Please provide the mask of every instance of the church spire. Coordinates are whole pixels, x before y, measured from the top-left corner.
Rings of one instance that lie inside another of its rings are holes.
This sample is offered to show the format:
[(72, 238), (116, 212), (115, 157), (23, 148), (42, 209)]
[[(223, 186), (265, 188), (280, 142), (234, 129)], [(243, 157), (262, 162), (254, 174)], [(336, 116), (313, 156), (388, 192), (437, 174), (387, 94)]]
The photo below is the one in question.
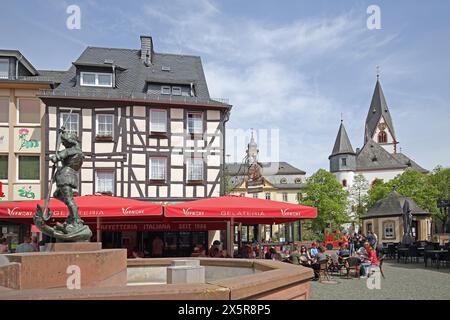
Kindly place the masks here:
[(377, 70), (377, 80), (370, 107), (367, 115), (365, 127), (366, 127), (366, 133), (365, 142), (368, 136), (373, 139), (378, 125), (382, 122), (386, 125), (389, 131), (393, 141), (397, 141), (395, 134), (392, 118), (386, 102), (386, 101), (379, 79), (379, 70)]
[(341, 123), (339, 129), (331, 155), (330, 156), (330, 157), (338, 154), (355, 154), (354, 150), (353, 149), (342, 119), (341, 118)]

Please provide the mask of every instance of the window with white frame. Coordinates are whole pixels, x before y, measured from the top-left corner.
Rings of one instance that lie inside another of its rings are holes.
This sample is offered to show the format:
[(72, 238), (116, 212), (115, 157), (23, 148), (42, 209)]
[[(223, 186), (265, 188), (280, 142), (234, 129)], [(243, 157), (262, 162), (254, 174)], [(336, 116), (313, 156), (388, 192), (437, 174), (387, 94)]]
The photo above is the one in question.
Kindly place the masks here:
[(112, 170), (96, 170), (96, 188), (95, 192), (98, 193), (114, 194), (114, 171)]
[(36, 99), (28, 98), (19, 98), (18, 101), (18, 120), (19, 124), (39, 124), (41, 119), (40, 110), (41, 112), (40, 100)]
[(96, 136), (99, 137), (113, 137), (114, 119), (114, 115), (112, 114), (97, 114), (96, 117)]
[(271, 200), (271, 194), (270, 193), (266, 193), (265, 195), (265, 199), (267, 200)]
[(187, 125), (188, 131), (191, 134), (202, 134), (203, 132), (203, 116), (201, 112), (188, 112), (187, 117), (187, 121), (188, 121)]
[(172, 88), (172, 95), (176, 95), (178, 96), (182, 94), (182, 92), (181, 87), (177, 87), (175, 86), (173, 87)]
[(152, 109), (150, 112), (150, 131), (153, 132), (167, 132), (167, 111), (162, 109)]
[(9, 75), (9, 60), (7, 59), (0, 59), (0, 78), (4, 79), (8, 79)]
[(66, 132), (69, 132), (74, 134), (78, 136), (79, 126), (79, 114), (77, 113), (64, 112), (62, 113), (61, 114), (61, 124), (65, 126)]
[(284, 202), (287, 202), (288, 200), (288, 194), (286, 193), (282, 193), (282, 198)]
[(245, 197), (245, 193), (240, 193), (239, 197), (240, 196), (241, 197)]
[(386, 239), (390, 239), (395, 238), (395, 222), (393, 221), (387, 221), (383, 223), (383, 227), (384, 237)]
[(168, 95), (172, 94), (171, 93), (171, 87), (169, 86), (161, 86), (161, 94)]
[(190, 181), (202, 181), (204, 176), (203, 167), (204, 169), (204, 164), (203, 159), (199, 158), (189, 158), (191, 159), (187, 159), (187, 180)]
[(150, 179), (153, 180), (158, 180), (165, 181), (166, 179), (166, 174), (167, 162), (166, 158), (150, 158)]
[(80, 85), (83, 86), (87, 86), (106, 87), (112, 87), (112, 73), (105, 73), (85, 72), (81, 72), (80, 75)]
[(253, 193), (253, 198), (256, 198), (254, 199), (258, 198), (258, 193)]

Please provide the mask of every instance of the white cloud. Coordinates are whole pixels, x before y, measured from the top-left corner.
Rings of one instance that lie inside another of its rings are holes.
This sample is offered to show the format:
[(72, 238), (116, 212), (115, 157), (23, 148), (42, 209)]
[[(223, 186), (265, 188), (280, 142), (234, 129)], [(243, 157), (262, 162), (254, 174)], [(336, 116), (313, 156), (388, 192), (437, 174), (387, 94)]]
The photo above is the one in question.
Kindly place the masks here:
[[(323, 94), (317, 78), (342, 59), (350, 56), (356, 60), (368, 55), (375, 48), (384, 45), (396, 37), (386, 37), (382, 43), (373, 40), (374, 34), (368, 34), (365, 25), (365, 15), (360, 15), (350, 12), (337, 16), (297, 20), (275, 25), (261, 20), (246, 20), (225, 15), (220, 10), (220, 6), (211, 1), (187, 2), (178, 1), (169, 5), (165, 2), (159, 2), (145, 7), (143, 11), (146, 17), (157, 20), (164, 25), (166, 32), (160, 40), (168, 50), (179, 52), (192, 52), (202, 57), (211, 97), (227, 97), (234, 106), (228, 127), (246, 129), (251, 128), (280, 128), (281, 160), (290, 161), (298, 166), (307, 165), (310, 169), (328, 165), (327, 155), (331, 149), (337, 129), (336, 120), (343, 108), (340, 104), (331, 97)], [(227, 146), (227, 153), (231, 153), (234, 159), (240, 159), (241, 155), (234, 155), (232, 146)], [(242, 146), (241, 154), (246, 146)], [(318, 65), (324, 68), (318, 69)]]

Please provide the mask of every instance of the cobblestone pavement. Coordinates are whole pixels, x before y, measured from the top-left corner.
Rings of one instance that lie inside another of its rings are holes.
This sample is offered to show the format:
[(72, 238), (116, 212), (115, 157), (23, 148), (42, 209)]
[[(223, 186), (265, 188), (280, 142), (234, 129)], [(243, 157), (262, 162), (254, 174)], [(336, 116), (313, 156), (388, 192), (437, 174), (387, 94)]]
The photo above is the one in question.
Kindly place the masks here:
[[(367, 284), (368, 280), (363, 278), (359, 279), (346, 279), (345, 276), (341, 277), (337, 274), (332, 276), (331, 280), (338, 283), (320, 283), (316, 281), (311, 281), (311, 299), (316, 300), (337, 300), (341, 299), (360, 300), (380, 299), (384, 300), (395, 299), (443, 299), (450, 300), (450, 267), (442, 267), (438, 270), (435, 266), (425, 268), (423, 263), (398, 263), (395, 261), (391, 260), (384, 262), (383, 269), (386, 279), (381, 278), (380, 285), (380, 289), (369, 289)], [(372, 281), (372, 287), (377, 284)]]

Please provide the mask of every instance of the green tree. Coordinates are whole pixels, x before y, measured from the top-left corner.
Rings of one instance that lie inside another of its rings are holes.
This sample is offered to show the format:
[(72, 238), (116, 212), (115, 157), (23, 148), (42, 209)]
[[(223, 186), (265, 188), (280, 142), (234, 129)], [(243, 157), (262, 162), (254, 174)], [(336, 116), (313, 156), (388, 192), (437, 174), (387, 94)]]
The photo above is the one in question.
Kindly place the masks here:
[[(436, 188), (436, 200), (445, 200), (450, 199), (450, 168), (444, 168), (441, 166), (437, 166), (429, 176), (429, 180), (430, 184)], [(445, 228), (448, 220), (448, 213), (437, 208), (435, 216), (442, 224), (444, 228), (444, 232), (446, 232)]]
[(369, 188), (369, 184), (366, 178), (361, 174), (357, 174), (359, 175), (354, 176), (353, 182), (349, 190), (349, 194), (350, 194), (349, 198), (350, 204), (352, 207), (352, 211), (356, 216), (356, 223), (360, 224), (361, 217), (365, 212), (367, 210), (367, 206), (369, 198), (368, 193)]
[(330, 227), (334, 229), (338, 227), (340, 224), (350, 221), (346, 211), (348, 203), (348, 192), (344, 190), (333, 174), (323, 169), (320, 169), (310, 177), (307, 180), (305, 191), (306, 197), (300, 200), (301, 205), (302, 204), (316, 207), (318, 211), (318, 217), (310, 221), (312, 230), (317, 233), (322, 233), (324, 229)]
[(402, 195), (413, 199), (419, 207), (433, 214), (438, 218), (439, 211), (436, 202), (437, 201), (439, 192), (437, 187), (431, 183), (430, 176), (413, 170), (408, 170), (386, 183), (379, 181), (369, 190), (369, 207), (373, 206), (375, 202), (388, 196), (391, 191), (395, 190)]
[(384, 198), (388, 196), (388, 195), (392, 190), (392, 188), (386, 183), (381, 179), (377, 179), (372, 183), (372, 187), (369, 189), (368, 194), (368, 202), (367, 207), (370, 208), (379, 200)]

